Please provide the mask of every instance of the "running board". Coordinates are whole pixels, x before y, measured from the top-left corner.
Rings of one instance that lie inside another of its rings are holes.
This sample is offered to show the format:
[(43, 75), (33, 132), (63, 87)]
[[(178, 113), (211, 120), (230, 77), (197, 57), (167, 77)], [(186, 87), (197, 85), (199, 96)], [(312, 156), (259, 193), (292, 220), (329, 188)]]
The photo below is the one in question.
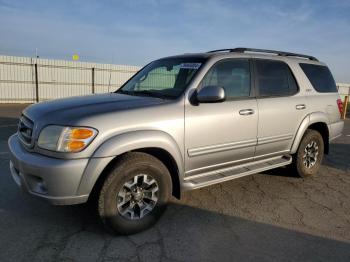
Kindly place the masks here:
[(184, 178), (183, 185), (184, 190), (190, 190), (212, 185), (237, 178), (257, 173), (271, 169), (287, 165), (292, 162), (292, 157), (289, 155), (283, 155), (285, 156), (280, 156), (252, 162), (228, 168), (222, 169), (217, 171), (205, 173), (187, 177)]

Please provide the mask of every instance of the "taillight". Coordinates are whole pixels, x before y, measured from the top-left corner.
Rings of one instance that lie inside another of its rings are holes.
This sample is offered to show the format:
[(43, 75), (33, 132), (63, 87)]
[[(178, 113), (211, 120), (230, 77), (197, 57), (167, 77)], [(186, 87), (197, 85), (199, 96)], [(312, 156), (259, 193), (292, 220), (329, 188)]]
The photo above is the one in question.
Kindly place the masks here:
[(340, 114), (344, 113), (343, 112), (343, 104), (341, 99), (337, 99), (337, 103)]

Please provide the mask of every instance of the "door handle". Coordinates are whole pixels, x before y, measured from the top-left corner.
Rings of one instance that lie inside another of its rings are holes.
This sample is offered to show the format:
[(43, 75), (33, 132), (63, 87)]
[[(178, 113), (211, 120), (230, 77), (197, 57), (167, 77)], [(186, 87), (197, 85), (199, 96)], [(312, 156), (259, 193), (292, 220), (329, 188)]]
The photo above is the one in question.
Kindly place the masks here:
[(239, 111), (239, 114), (242, 115), (250, 115), (254, 114), (254, 110), (252, 109), (243, 109)]
[(299, 110), (301, 110), (306, 109), (306, 105), (304, 104), (298, 104), (297, 106), (296, 104), (296, 109)]

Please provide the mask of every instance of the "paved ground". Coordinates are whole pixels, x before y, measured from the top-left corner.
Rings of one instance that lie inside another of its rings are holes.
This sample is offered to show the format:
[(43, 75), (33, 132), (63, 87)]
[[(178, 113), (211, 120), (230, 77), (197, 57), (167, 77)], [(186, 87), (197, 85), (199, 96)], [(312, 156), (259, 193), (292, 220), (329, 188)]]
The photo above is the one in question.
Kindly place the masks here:
[(9, 135), (15, 131), (15, 126), (20, 109), (16, 106), (0, 106), (0, 261), (182, 261), (344, 261), (350, 261), (350, 135), (350, 120), (346, 121), (344, 136), (336, 140), (331, 147), (331, 154), (326, 158), (319, 174), (311, 179), (296, 178), (283, 168), (239, 179), (196, 191), (186, 193), (181, 201), (174, 201), (158, 224), (148, 231), (128, 237), (113, 236), (106, 233), (85, 205), (66, 207), (55, 207), (20, 192), (11, 179), (9, 174), (6, 141)]

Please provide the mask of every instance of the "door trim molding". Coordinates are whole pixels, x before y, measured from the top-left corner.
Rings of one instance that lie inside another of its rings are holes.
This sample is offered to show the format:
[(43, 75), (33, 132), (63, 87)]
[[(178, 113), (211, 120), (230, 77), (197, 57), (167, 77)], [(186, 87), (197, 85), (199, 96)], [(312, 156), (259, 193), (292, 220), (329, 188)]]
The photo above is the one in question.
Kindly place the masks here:
[(221, 152), (231, 150), (243, 148), (257, 145), (257, 139), (252, 139), (248, 140), (235, 142), (232, 142), (223, 144), (213, 145), (201, 147), (190, 149), (187, 150), (188, 156), (191, 157), (199, 156), (209, 154)]
[(293, 134), (285, 134), (281, 135), (273, 136), (258, 138), (258, 142), (257, 145), (261, 145), (269, 143), (277, 142), (287, 140), (289, 140), (293, 138)]

